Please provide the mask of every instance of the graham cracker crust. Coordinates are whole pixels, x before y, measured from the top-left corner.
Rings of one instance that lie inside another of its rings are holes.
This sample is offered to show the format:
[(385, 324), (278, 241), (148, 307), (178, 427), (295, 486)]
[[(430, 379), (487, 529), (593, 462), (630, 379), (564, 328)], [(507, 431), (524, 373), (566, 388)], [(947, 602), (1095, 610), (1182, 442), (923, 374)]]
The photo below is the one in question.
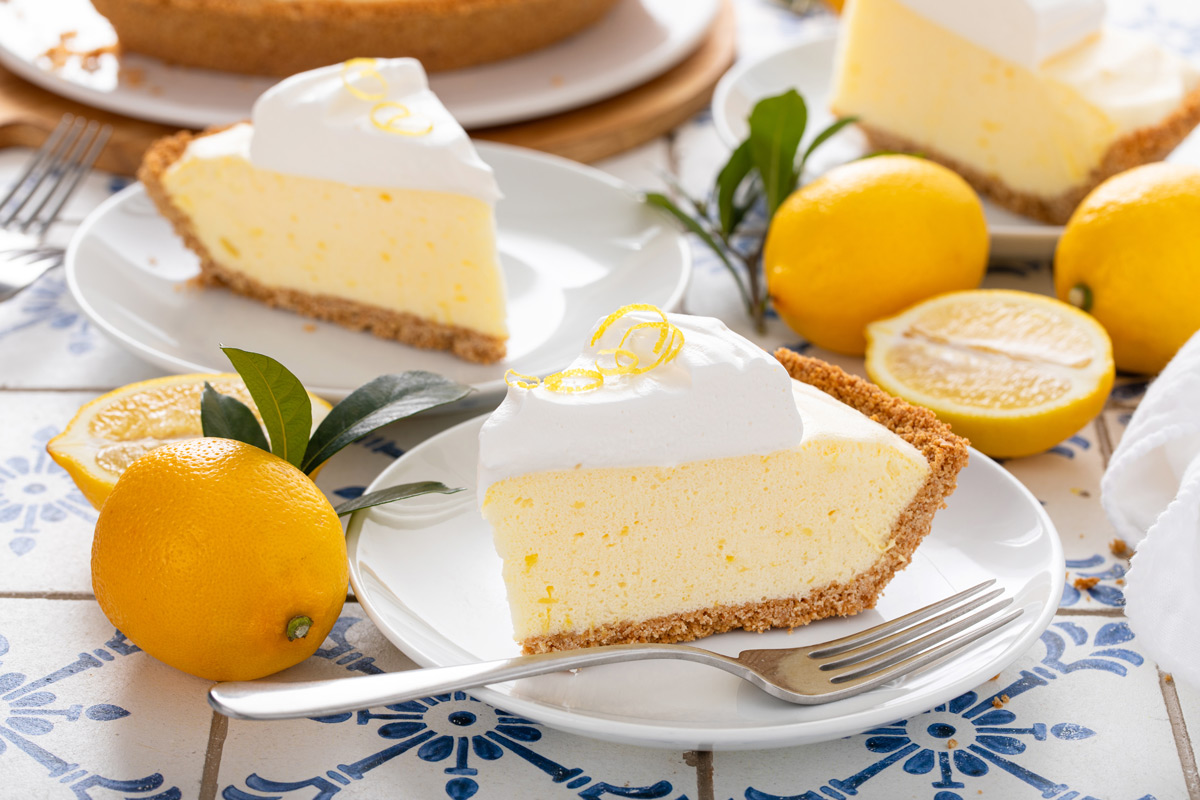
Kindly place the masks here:
[(194, 138), (218, 132), (225, 128), (215, 128), (200, 134), (182, 132), (155, 142), (144, 156), (138, 175), (158, 210), (168, 220), (189, 249), (200, 257), (201, 271), (197, 282), (202, 286), (222, 286), (271, 306), (286, 309), (308, 317), (329, 321), (354, 330), (367, 331), (379, 337), (426, 349), (448, 350), (460, 358), (477, 363), (493, 363), (504, 358), (506, 350), (504, 339), (461, 327), (441, 324), (407, 312), (398, 312), (355, 301), (323, 294), (312, 294), (285, 288), (267, 286), (237, 271), (222, 265), (200, 241), (188, 216), (172, 202), (162, 182), (162, 175), (183, 153)]
[(457, 69), (508, 58), (541, 48), (579, 32), (599, 21), (616, 4), (614, 0), (96, 0), (92, 4), (113, 26), (124, 49), (157, 57), (168, 63), (242, 73), (285, 76), (363, 56), (418, 58), (428, 72)]
[(526, 638), (521, 644), (527, 654), (612, 644), (647, 642), (670, 643), (688, 641), (739, 628), (757, 633), (774, 628), (794, 628), (825, 617), (852, 615), (874, 607), (879, 595), (895, 573), (908, 565), (917, 546), (929, 532), (934, 515), (956, 488), (957, 475), (968, 461), (968, 441), (956, 435), (929, 410), (912, 405), (835, 366), (780, 347), (774, 354), (794, 379), (812, 385), (893, 431), (920, 451), (931, 467), (930, 475), (909, 505), (903, 510), (891, 533), (893, 544), (870, 569), (846, 583), (832, 583), (800, 598), (779, 598), (733, 606), (720, 606), (633, 622), (609, 624), (593, 629)]
[(979, 171), (941, 153), (936, 148), (921, 144), (862, 122), (857, 123), (874, 149), (919, 154), (958, 172), (976, 191), (1015, 213), (1060, 226), (1066, 223), (1077, 206), (1093, 189), (1109, 177), (1137, 166), (1164, 159), (1200, 122), (1200, 86), (1188, 94), (1181, 105), (1159, 124), (1134, 130), (1120, 137), (1110, 145), (1100, 163), (1089, 174), (1084, 182), (1056, 196), (1047, 197), (1013, 189), (997, 176)]

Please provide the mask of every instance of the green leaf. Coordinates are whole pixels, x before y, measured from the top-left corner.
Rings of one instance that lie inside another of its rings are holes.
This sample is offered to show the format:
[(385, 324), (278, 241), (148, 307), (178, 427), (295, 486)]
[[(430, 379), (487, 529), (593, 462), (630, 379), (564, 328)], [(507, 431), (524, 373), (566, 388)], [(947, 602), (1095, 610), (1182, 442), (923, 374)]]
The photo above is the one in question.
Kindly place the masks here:
[(301, 466), (302, 471), (309, 473), (338, 451), (382, 426), (429, 408), (456, 401), (470, 392), (470, 388), (433, 373), (421, 371), (411, 371), (400, 374), (383, 375), (357, 389), (335, 406), (313, 434)]
[(236, 440), (269, 451), (270, 446), (259, 422), (250, 408), (235, 397), (220, 394), (206, 381), (201, 400), (201, 412), (202, 434), (207, 437), (216, 437)]
[(719, 217), (722, 231), (726, 237), (731, 236), (741, 217), (736, 213), (735, 199), (738, 189), (754, 166), (748, 139), (734, 150), (726, 164), (717, 176), (716, 183)]
[(858, 117), (846, 117), (838, 120), (827, 127), (816, 136), (809, 145), (804, 154), (801, 160), (799, 171), (802, 172), (805, 164), (811, 155), (823, 144), (829, 139), (845, 127), (857, 121)]
[(431, 493), (452, 494), (463, 491), (463, 488), (450, 488), (439, 482), (425, 481), (394, 486), (349, 500), (336, 506), (334, 510), (339, 517), (357, 510), (384, 504)]
[(721, 260), (733, 276), (747, 308), (751, 307), (748, 293), (737, 270), (729, 259), (727, 255), (703, 226), (680, 209), (666, 196), (660, 193), (646, 193), (643, 197), (643, 201), (649, 205), (663, 209), (671, 214), (684, 225), (686, 229), (699, 237)]
[(794, 188), (798, 177), (795, 164), (796, 155), (807, 123), (807, 109), (804, 100), (796, 90), (792, 89), (780, 95), (763, 99), (756, 103), (748, 118), (750, 132), (748, 140), (753, 163), (761, 176), (767, 197), (768, 220), (772, 217), (778, 207)]
[(271, 452), (298, 467), (303, 461), (311, 427), (312, 414), (310, 398), (299, 380), (280, 363), (267, 356), (230, 347), (221, 347), (244, 381), (257, 407), (270, 438)]

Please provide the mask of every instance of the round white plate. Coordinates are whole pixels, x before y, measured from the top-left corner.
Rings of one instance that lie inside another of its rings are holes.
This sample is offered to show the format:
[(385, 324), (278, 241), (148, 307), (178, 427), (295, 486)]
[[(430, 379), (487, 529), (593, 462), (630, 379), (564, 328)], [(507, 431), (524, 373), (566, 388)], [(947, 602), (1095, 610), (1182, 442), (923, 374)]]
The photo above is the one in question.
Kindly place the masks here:
[[(702, 640), (701, 646), (732, 656), (745, 649), (800, 646), (836, 638), (891, 619), (993, 577), (1025, 612), (1016, 622), (923, 675), (900, 679), (863, 695), (819, 706), (796, 706), (774, 698), (724, 672), (681, 661), (636, 662), (549, 675), (472, 690), (472, 694), (509, 711), (568, 732), (620, 742), (677, 749), (751, 749), (787, 746), (844, 737), (926, 710), (988, 680), (1030, 648), (1053, 617), (1064, 586), (1064, 560), (1058, 536), (1038, 501), (1012, 476), (990, 459), (972, 450), (970, 466), (959, 476), (958, 487), (908, 568), (893, 579), (875, 609), (850, 618), (824, 620), (791, 632), (728, 633)], [(451, 495), (427, 496), (355, 514), (349, 525), (348, 545), (354, 593), (378, 627), (392, 642), (422, 666), (450, 665), (518, 656), (491, 531), (477, 510), (474, 490)], [(481, 417), (456, 426), (409, 451), (380, 475), (367, 491), (415, 480), (439, 480), (451, 486), (474, 487)]]
[(595, 321), (625, 303), (646, 302), (671, 310), (680, 302), (691, 271), (690, 252), (682, 236), (664, 215), (643, 205), (631, 187), (598, 170), (534, 151), (480, 142), (477, 151), (493, 168), (506, 197), (497, 204), (498, 243), (508, 291), (509, 356), (492, 365), (471, 364), (442, 351), (422, 350), (272, 308), (222, 289), (193, 289), (182, 283), (198, 273), (198, 261), (157, 212), (140, 184), (129, 187), (102, 204), (79, 228), (66, 253), (67, 284), (83, 311), (97, 326), (134, 354), (171, 372), (229, 371), (219, 344), (266, 353), (290, 368), (313, 392), (335, 400), (382, 373), (423, 368), (477, 388), (476, 403), (502, 391), (505, 370), (541, 375), (561, 369), (575, 357)]
[[(566, 40), (532, 53), (491, 64), (430, 75), (430, 85), (463, 127), (478, 128), (536, 118), (595, 102), (650, 80), (676, 64), (695, 49), (715, 18), (720, 0), (622, 0), (601, 22)], [(279, 79), (172, 66), (136, 53), (102, 57), (94, 70), (84, 69), (77, 57), (61, 69), (53, 69), (43, 54), (67, 31), (76, 32), (68, 46), (79, 53), (113, 44), (117, 39), (108, 21), (97, 13), (88, 0), (9, 0), (0, 3), (0, 63), (16, 74), (48, 90), (79, 102), (141, 119), (194, 128), (228, 124), (248, 118), (254, 99)]]
[[(804, 96), (808, 106), (809, 118), (805, 142), (835, 119), (829, 109), (829, 95), (832, 81), (836, 35), (826, 34), (801, 42), (759, 60), (740, 63), (723, 76), (715, 90), (712, 107), (715, 126), (721, 139), (732, 148), (738, 145), (747, 135), (746, 119), (757, 100), (795, 88)], [(984, 197), (983, 206), (990, 234), (992, 256), (1016, 258), (1051, 258), (1063, 228), (1021, 216), (995, 205)], [(860, 131), (851, 125), (821, 147), (807, 166), (815, 176), (835, 166), (860, 157), (868, 152), (868, 146)], [(1200, 135), (1192, 134), (1166, 160), (1200, 165)]]

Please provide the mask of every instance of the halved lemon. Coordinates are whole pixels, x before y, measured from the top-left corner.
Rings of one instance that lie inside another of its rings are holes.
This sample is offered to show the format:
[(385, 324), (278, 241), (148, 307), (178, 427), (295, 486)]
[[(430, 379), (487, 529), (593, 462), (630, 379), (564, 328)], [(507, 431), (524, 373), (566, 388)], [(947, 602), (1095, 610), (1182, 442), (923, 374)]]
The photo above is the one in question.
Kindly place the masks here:
[(1115, 377), (1111, 342), (1103, 327), (1087, 314), (1067, 304), (1045, 296), (1020, 291), (976, 290), (945, 294), (917, 304), (895, 316), (867, 325), (866, 369), (871, 378), (886, 391), (932, 410), (981, 451), (994, 457), (1020, 457), (1047, 450), (1075, 433), (1102, 410)]
[[(236, 397), (259, 414), (241, 378), (235, 373), (208, 374), (200, 373), (164, 377), (127, 385), (99, 397), (82, 406), (63, 432), (48, 442), (47, 450), (53, 459), (66, 470), (93, 506), (99, 509), (123, 472), (133, 461), (153, 449), (168, 443), (202, 436), (200, 401), (206, 380), (220, 393)], [(310, 393), (314, 429), (331, 409), (330, 403)]]

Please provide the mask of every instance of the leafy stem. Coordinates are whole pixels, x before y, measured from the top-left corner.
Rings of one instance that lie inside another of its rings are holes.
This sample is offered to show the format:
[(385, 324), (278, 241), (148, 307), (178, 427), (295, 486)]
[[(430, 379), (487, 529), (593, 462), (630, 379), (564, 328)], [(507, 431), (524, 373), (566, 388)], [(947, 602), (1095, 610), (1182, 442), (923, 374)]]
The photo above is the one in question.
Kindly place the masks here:
[[(335, 406), (313, 431), (311, 399), (297, 378), (280, 363), (266, 355), (226, 347), (222, 348), (247, 387), (259, 414), (232, 396), (221, 395), (206, 381), (201, 403), (201, 419), (203, 435), (233, 439), (275, 453), (310, 476), (335, 453), (385, 425), (427, 409), (457, 401), (472, 390), (431, 372), (415, 371), (381, 376), (359, 388)], [(448, 494), (460, 491), (433, 481), (388, 488), (339, 505), (338, 514), (430, 493)]]
[[(843, 128), (854, 122), (854, 118), (841, 118), (820, 131), (800, 155), (800, 148), (808, 121), (808, 110), (803, 98), (795, 89), (757, 101), (748, 118), (749, 135), (734, 151), (718, 173), (709, 200), (694, 198), (676, 184), (671, 186), (671, 195), (648, 191), (643, 198), (647, 204), (665, 210), (718, 257), (733, 279), (746, 310), (758, 334), (766, 333), (766, 313), (769, 301), (762, 261), (766, 235), (771, 219), (787, 197), (796, 189), (808, 161), (815, 151)], [(751, 212), (760, 208), (767, 219), (748, 225)]]

